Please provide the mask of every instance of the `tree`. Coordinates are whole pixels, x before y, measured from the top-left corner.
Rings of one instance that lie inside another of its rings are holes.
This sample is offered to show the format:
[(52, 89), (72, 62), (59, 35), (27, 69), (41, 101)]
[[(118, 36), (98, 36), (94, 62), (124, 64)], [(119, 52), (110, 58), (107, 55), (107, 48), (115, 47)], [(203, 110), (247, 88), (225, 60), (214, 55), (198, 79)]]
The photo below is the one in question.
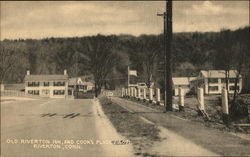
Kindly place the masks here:
[(66, 44), (68, 43), (64, 43), (64, 44), (58, 47), (53, 58), (51, 59), (54, 60), (56, 63), (56, 67), (57, 71), (61, 71), (65, 69), (67, 69), (67, 70), (71, 67), (73, 66), (75, 60), (74, 59), (75, 51), (73, 47), (69, 45)]
[(144, 75), (144, 77), (143, 77), (149, 89), (156, 74), (156, 68), (158, 56), (160, 55), (163, 45), (161, 44), (162, 42), (162, 36), (153, 36), (141, 35), (138, 40), (135, 40), (133, 44), (130, 45), (131, 50), (130, 60), (135, 63), (134, 68), (135, 69), (140, 73)]
[(230, 110), (230, 113), (231, 111), (232, 115), (236, 115), (239, 107), (236, 103), (238, 95), (238, 84), (240, 77), (242, 74), (242, 72), (243, 66), (249, 64), (249, 57), (247, 53), (249, 52), (249, 49), (248, 49), (246, 44), (244, 44), (241, 42), (237, 42), (232, 48), (235, 53), (234, 52), (235, 67), (237, 71), (236, 77), (234, 85), (234, 93), (232, 103)]
[[(233, 53), (232, 46), (234, 43), (232, 32), (229, 30), (221, 30), (216, 40), (216, 44), (217, 43), (215, 47), (216, 51), (214, 61), (213, 59), (215, 67), (219, 68), (220, 70), (224, 70), (225, 72), (225, 76), (226, 88), (228, 92), (229, 86), (229, 71), (232, 67), (233, 63)], [(230, 95), (228, 94), (227, 94), (228, 96)]]
[(14, 66), (17, 59), (16, 51), (14, 46), (10, 44), (11, 45), (5, 45), (2, 43), (1, 42), (0, 49), (0, 59), (1, 57), (0, 62), (0, 81), (1, 85), (4, 81), (4, 80), (8, 74), (12, 69)]
[(149, 89), (151, 86), (153, 77), (155, 76), (156, 72), (156, 68), (157, 62), (156, 64), (157, 59), (161, 52), (162, 47), (161, 40), (160, 36), (156, 36), (155, 38), (144, 39), (142, 43), (143, 43), (142, 49), (141, 49), (143, 53), (142, 52), (143, 66), (144, 72), (146, 77), (146, 81), (145, 81)]
[(119, 58), (115, 52), (114, 53), (113, 42), (114, 42), (112, 37), (107, 37), (100, 35), (98, 35), (98, 36), (90, 38), (89, 39), (86, 46), (87, 46), (88, 55), (90, 60), (89, 61), (89, 67), (94, 77), (95, 85), (95, 96), (97, 97), (100, 93), (103, 85), (104, 85), (106, 77), (107, 77), (109, 73), (111, 73), (115, 65), (119, 62)]

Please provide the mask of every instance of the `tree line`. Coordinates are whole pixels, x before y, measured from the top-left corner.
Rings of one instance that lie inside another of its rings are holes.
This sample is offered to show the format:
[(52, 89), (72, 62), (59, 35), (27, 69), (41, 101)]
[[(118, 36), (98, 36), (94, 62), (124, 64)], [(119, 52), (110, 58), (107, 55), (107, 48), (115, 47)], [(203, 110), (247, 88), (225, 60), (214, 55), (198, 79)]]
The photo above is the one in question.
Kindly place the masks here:
[[(95, 36), (63, 38), (27, 39), (5, 40), (0, 42), (1, 46), (0, 51), (1, 58), (0, 65), (0, 81), (3, 83), (22, 83), (27, 69), (33, 74), (62, 74), (66, 68), (70, 77), (92, 74), (94, 77), (95, 85), (99, 92), (102, 87), (111, 88), (115, 88), (126, 84), (127, 76), (127, 66), (129, 65), (131, 69), (138, 70), (138, 82), (146, 82), (148, 86), (153, 82), (161, 84), (163, 76), (163, 66), (164, 38), (162, 34), (158, 35), (142, 35), (137, 37), (130, 35), (111, 35), (105, 36), (99, 34)], [(249, 27), (245, 27), (233, 31), (224, 29), (219, 32), (210, 32), (202, 33), (198, 32), (182, 33), (175, 33), (173, 36), (173, 43), (172, 47), (173, 55), (173, 76), (197, 76), (198, 72), (203, 69), (218, 69), (222, 70), (237, 69), (243, 76), (243, 92), (250, 92), (250, 62)]]

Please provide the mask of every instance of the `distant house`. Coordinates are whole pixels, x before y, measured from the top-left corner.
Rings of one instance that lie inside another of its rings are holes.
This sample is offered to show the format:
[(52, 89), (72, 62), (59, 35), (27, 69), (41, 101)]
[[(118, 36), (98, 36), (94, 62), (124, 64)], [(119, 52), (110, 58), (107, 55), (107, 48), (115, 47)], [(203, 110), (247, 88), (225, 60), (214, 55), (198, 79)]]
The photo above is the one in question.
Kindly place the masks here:
[(71, 89), (73, 91), (85, 92), (90, 91), (94, 89), (94, 83), (92, 82), (90, 77), (84, 76), (79, 77), (69, 78), (69, 89)]
[[(204, 88), (204, 94), (221, 94), (223, 88), (226, 88), (226, 86), (225, 71), (223, 70), (201, 70), (197, 79), (197, 86), (200, 87)], [(229, 93), (233, 93), (234, 92), (235, 82), (237, 74), (237, 71), (235, 70), (230, 70), (229, 72), (228, 89)], [(238, 92), (241, 92), (242, 88), (242, 76), (240, 75), (238, 82), (237, 88)]]
[(185, 93), (185, 94), (189, 92), (191, 90), (192, 86), (191, 87), (191, 82), (197, 79), (196, 77), (174, 77), (172, 78), (173, 84), (173, 94), (174, 96), (178, 96), (179, 95), (178, 92), (178, 88), (180, 87), (184, 89)]
[(66, 98), (68, 95), (68, 77), (67, 72), (65, 69), (63, 75), (31, 75), (29, 71), (27, 71), (27, 73), (25, 76), (25, 93), (27, 94), (38, 95), (42, 97), (57, 98)]

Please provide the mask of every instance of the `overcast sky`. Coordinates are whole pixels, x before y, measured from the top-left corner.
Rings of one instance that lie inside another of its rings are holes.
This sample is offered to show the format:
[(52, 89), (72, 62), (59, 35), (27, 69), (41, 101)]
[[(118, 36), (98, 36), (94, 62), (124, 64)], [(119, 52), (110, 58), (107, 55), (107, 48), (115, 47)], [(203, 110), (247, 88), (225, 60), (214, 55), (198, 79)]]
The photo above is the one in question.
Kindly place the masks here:
[[(163, 22), (162, 18), (156, 16), (157, 12), (162, 13), (165, 8), (165, 1), (159, 1), (155, 2), (151, 1), (126, 1), (124, 2), (120, 1), (100, 2), (96, 1), (92, 2), (85, 1), (71, 2), (62, 1), (54, 2), (37, 2), (33, 1), (21, 2), (13, 1), (15, 2), (1, 2), (1, 39), (30, 38), (61, 37), (67, 37), (92, 35), (101, 34), (130, 34), (134, 35), (147, 34), (160, 34), (163, 30)], [(249, 26), (249, 2), (247, 1), (173, 1), (173, 32), (208, 31), (218, 31), (223, 28), (236, 29), (240, 27)]]

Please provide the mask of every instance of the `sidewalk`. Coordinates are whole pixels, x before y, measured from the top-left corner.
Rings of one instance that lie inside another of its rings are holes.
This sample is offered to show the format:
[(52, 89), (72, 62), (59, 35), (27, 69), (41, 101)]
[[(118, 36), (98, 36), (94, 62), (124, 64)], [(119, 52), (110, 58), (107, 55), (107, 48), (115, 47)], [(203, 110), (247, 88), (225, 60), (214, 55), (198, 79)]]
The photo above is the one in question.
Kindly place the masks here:
[(149, 120), (154, 123), (167, 129), (188, 140), (197, 145), (202, 147), (207, 150), (215, 153), (220, 155), (229, 156), (250, 156), (250, 140), (240, 138), (240, 137), (232, 135), (232, 134), (215, 129), (209, 128), (200, 124), (180, 118), (169, 113), (165, 113), (157, 111), (153, 109), (140, 104), (129, 100), (116, 97), (112, 97), (111, 99), (114, 103), (118, 104), (124, 108)]

